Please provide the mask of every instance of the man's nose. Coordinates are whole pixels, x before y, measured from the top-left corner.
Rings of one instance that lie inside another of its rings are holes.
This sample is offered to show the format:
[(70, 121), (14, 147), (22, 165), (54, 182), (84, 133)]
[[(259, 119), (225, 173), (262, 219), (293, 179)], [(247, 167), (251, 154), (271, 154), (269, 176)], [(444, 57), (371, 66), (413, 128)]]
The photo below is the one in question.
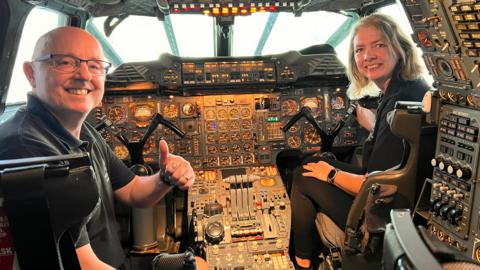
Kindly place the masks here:
[(88, 67), (88, 66), (87, 62), (85, 62), (81, 61), (79, 66), (76, 72), (75, 73), (78, 77), (84, 80), (89, 81), (92, 79), (92, 74)]

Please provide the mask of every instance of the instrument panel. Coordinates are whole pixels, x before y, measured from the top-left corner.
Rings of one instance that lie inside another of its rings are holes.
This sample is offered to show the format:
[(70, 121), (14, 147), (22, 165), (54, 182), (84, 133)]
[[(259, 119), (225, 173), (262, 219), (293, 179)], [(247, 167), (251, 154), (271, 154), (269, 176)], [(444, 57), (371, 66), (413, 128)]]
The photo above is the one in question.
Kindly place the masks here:
[[(220, 168), (275, 163), (276, 155), (281, 151), (287, 149), (312, 150), (320, 150), (320, 137), (311, 124), (305, 121), (300, 121), (284, 134), (281, 129), (302, 106), (308, 106), (324, 130), (328, 131), (334, 127), (337, 121), (344, 117), (349, 100), (345, 95), (345, 89), (338, 87), (311, 87), (290, 90), (282, 93), (259, 94), (215, 95), (197, 96), (193, 97), (175, 96), (162, 97), (145, 94), (121, 95), (106, 95), (101, 106), (94, 110), (97, 120), (104, 114), (129, 141), (138, 141), (144, 134), (154, 114), (159, 113), (187, 133), (183, 140), (165, 127), (159, 126), (146, 143), (143, 153), (146, 162), (156, 164), (158, 160), (158, 141), (162, 138), (168, 141), (171, 152), (180, 155), (189, 160), (194, 168), (199, 169)], [(361, 142), (365, 133), (353, 120), (345, 126), (335, 141), (334, 146), (356, 145)], [(111, 134), (102, 132), (116, 155), (123, 160), (128, 161), (128, 152), (125, 146)]]

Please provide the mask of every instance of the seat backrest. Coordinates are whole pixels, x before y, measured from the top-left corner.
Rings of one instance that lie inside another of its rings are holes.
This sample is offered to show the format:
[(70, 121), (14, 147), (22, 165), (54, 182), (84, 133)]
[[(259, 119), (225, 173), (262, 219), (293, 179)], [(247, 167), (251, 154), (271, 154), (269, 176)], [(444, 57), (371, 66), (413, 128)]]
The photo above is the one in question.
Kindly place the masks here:
[(352, 205), (347, 219), (345, 243), (345, 249), (352, 251), (362, 250), (362, 244), (363, 234), (360, 229), (361, 225), (363, 224), (364, 210), (369, 192), (369, 188), (374, 184), (394, 185), (398, 188), (392, 206), (395, 208), (407, 208), (412, 209), (415, 203), (419, 188), (423, 182), (424, 178), (417, 181), (418, 173), (425, 175), (429, 172), (423, 167), (429, 167), (424, 164), (420, 165), (420, 170), (418, 170), (420, 160), (424, 162), (433, 156), (426, 152), (420, 155), (422, 131), (425, 135), (424, 144), (434, 144), (434, 140), (428, 142), (427, 137), (432, 138), (432, 128), (421, 129), (426, 115), (421, 111), (421, 103), (417, 102), (397, 102), (395, 109), (390, 116), (390, 128), (394, 134), (404, 139), (406, 149), (401, 164), (390, 170), (375, 173), (368, 176), (364, 182)]

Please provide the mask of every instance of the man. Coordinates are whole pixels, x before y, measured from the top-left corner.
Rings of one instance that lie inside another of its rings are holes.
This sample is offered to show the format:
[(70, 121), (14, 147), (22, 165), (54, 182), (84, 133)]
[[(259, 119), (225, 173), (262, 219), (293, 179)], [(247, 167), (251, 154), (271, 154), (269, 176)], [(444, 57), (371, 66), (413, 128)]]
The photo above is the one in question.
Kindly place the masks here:
[(24, 63), (23, 70), (32, 88), (26, 106), (19, 109), (13, 117), (0, 126), (0, 160), (40, 156), (48, 156), (89, 151), (100, 195), (100, 206), (93, 213), (86, 227), (82, 229), (76, 243), (76, 252), (82, 269), (111, 269), (121, 267), (125, 259), (117, 233), (113, 205), (113, 194), (118, 199), (134, 207), (152, 207), (175, 186), (187, 190), (193, 183), (195, 178), (193, 170), (189, 163), (181, 157), (169, 154), (167, 143), (161, 139), (159, 161), (160, 173), (150, 176), (136, 176), (116, 157), (95, 129), (84, 121), (90, 111), (101, 102), (104, 92), (105, 75), (110, 64), (104, 61), (104, 56), (101, 47), (94, 37), (80, 28), (70, 27), (61, 27), (48, 32), (38, 40), (33, 53), (32, 61)]

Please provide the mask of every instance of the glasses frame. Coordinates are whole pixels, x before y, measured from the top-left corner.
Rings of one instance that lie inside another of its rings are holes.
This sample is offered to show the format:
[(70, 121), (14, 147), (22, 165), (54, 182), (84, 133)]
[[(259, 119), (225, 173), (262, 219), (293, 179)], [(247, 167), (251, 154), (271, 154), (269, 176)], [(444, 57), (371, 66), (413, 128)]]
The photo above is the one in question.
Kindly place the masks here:
[(32, 62), (44, 62), (52, 60), (55, 57), (61, 56), (62, 57), (70, 57), (76, 60), (77, 60), (78, 65), (76, 65), (76, 69), (70, 72), (62, 70), (57, 69), (57, 68), (54, 62), (52, 61), (52, 65), (55, 70), (60, 72), (69, 74), (78, 71), (82, 62), (86, 62), (87, 66), (89, 61), (94, 61), (103, 63), (105, 65), (103, 74), (98, 74), (93, 72), (89, 69), (88, 69), (91, 74), (101, 76), (101, 75), (105, 75), (107, 74), (109, 69), (112, 65), (111, 63), (106, 61), (94, 59), (82, 59), (78, 57), (66, 54), (49, 54), (47, 55), (35, 58)]

